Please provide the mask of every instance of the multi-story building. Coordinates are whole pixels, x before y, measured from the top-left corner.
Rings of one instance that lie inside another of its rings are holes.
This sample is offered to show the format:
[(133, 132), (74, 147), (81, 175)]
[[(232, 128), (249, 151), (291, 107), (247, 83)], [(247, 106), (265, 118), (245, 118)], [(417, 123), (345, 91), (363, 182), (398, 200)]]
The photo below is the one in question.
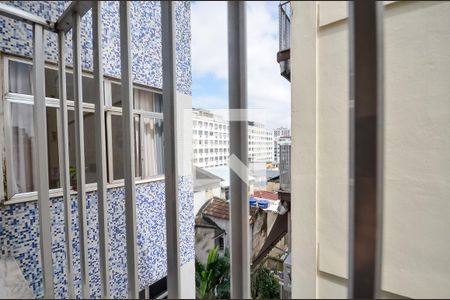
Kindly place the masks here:
[(193, 109), (193, 164), (199, 167), (211, 167), (227, 165), (228, 163), (229, 149), (229, 126), (227, 121), (220, 116), (203, 109)]
[(280, 143), (283, 144), (290, 142), (290, 136), (291, 132), (289, 128), (284, 127), (280, 127), (273, 130), (274, 142), (274, 167), (277, 167), (280, 161), (279, 162), (280, 153), (280, 149), (279, 147)]
[(249, 162), (272, 162), (274, 158), (273, 153), (273, 132), (265, 128), (263, 124), (255, 122), (249, 122), (248, 131), (249, 135), (248, 140), (248, 147)]
[[(229, 150), (229, 123), (222, 117), (209, 111), (201, 109), (193, 109), (193, 164), (199, 167), (208, 167), (223, 166), (228, 164)], [(260, 123), (249, 121), (248, 132), (249, 132), (248, 143), (248, 152), (249, 162), (268, 162), (273, 160), (273, 135), (272, 131), (268, 130)]]
[(290, 129), (285, 127), (280, 127), (273, 130), (273, 134), (274, 140), (276, 140), (281, 137), (290, 137), (291, 133)]
[(291, 143), (291, 137), (289, 136), (282, 136), (284, 137), (280, 137), (276, 140), (274, 140), (274, 162), (273, 166), (276, 167), (278, 167), (280, 162), (280, 150), (283, 145), (290, 145)]
[[(102, 2), (96, 15), (91, 7), (100, 3), (95, 1), (1, 1), (0, 6), (0, 92), (1, 96), (0, 133), (0, 179), (0, 257), (1, 263), (0, 274), (0, 297), (30, 298), (101, 298), (108, 282), (110, 298), (124, 298), (136, 294), (136, 289), (144, 290), (167, 276), (168, 239), (166, 235), (165, 184), (162, 115), (162, 44), (161, 3), (156, 1), (120, 3), (116, 1)], [(180, 297), (195, 298), (194, 261), (194, 213), (191, 167), (178, 167), (180, 215), (179, 263), (181, 276)], [(176, 60), (177, 64), (176, 107), (181, 111), (191, 108), (190, 6), (190, 2), (177, 2), (174, 6), (174, 29), (176, 33)], [(191, 134), (185, 136), (180, 129), (176, 138), (185, 146), (178, 150), (186, 162), (191, 162)], [(120, 54), (127, 50), (129, 54), (129, 77), (133, 87), (125, 92), (121, 87), (124, 60)], [(123, 103), (133, 103), (134, 126), (123, 122), (126, 110), (122, 110)], [(104, 133), (103, 151), (97, 151), (98, 129)], [(103, 29), (96, 40), (94, 16)], [(130, 28), (128, 45), (121, 34), (125, 27)], [(104, 98), (104, 114), (98, 114), (99, 99)], [(135, 141), (131, 152), (125, 142), (126, 136)], [(104, 131), (98, 128), (96, 121), (104, 117)], [(97, 191), (101, 171), (104, 192)], [(131, 210), (135, 210), (135, 227), (129, 220)], [(124, 184), (125, 178), (133, 178), (133, 169), (136, 175), (132, 184)], [(97, 69), (94, 57), (102, 57), (102, 65)], [(59, 49), (65, 49), (66, 55), (64, 60), (58, 57)], [(105, 75), (99, 78), (93, 71), (101, 68)], [(123, 126), (132, 126), (128, 135), (124, 135)], [(99, 168), (99, 156), (103, 156), (103, 168)], [(66, 72), (66, 81), (60, 82), (62, 72)], [(121, 102), (124, 93), (131, 101)], [(74, 176), (69, 184), (69, 167)], [(64, 61), (67, 69), (58, 72)], [(101, 236), (100, 229), (107, 227), (105, 235)], [(136, 203), (134, 209), (126, 199)], [(66, 86), (68, 95), (61, 95)], [(67, 125), (62, 123), (65, 114)]]

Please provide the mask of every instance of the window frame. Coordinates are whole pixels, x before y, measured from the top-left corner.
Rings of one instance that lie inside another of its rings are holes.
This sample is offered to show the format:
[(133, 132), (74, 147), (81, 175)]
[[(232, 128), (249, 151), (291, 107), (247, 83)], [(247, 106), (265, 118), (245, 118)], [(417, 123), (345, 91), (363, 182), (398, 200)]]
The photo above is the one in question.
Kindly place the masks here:
[[(0, 53), (0, 65), (3, 79), (1, 84), (4, 116), (3, 118), (4, 134), (4, 144), (5, 150), (2, 156), (6, 163), (5, 168), (6, 170), (4, 178), (7, 182), (6, 186), (7, 190), (3, 192), (2, 199), (4, 199), (6, 204), (12, 204), (37, 200), (38, 193), (35, 191), (19, 193), (12, 195), (12, 163), (13, 154), (12, 147), (12, 138), (9, 126), (11, 123), (11, 103), (15, 103), (29, 105), (34, 105), (34, 95), (21, 94), (9, 92), (9, 62), (12, 61), (32, 65), (32, 60), (27, 58), (3, 53)], [(111, 139), (112, 131), (110, 120), (111, 114), (122, 115), (122, 108), (111, 106), (110, 95), (107, 94), (107, 85), (114, 83), (121, 83), (120, 79), (115, 78), (108, 76), (104, 76), (105, 125), (107, 141), (106, 147), (107, 165), (107, 175), (106, 189), (124, 186), (124, 179), (119, 179), (113, 180), (112, 168), (113, 160), (113, 147)], [(59, 124), (61, 116), (60, 105), (60, 98), (45, 97), (46, 107), (56, 108), (57, 121), (58, 147), (62, 147), (62, 130)], [(153, 112), (133, 109), (134, 115), (139, 115), (140, 136), (141, 142), (143, 138), (143, 117), (150, 118), (156, 120), (163, 120), (163, 113)], [(141, 154), (141, 176), (135, 177), (137, 185), (138, 184), (165, 179), (163, 174), (156, 175), (143, 178), (143, 157)], [(133, 83), (133, 89), (138, 89), (154, 93), (163, 94), (160, 89), (148, 87), (138, 83)], [(82, 103), (83, 112), (95, 112), (95, 103)], [(62, 188), (49, 189), (49, 198), (58, 197), (62, 195)], [(97, 183), (86, 183), (86, 192), (97, 191)], [(66, 99), (68, 111), (75, 111), (75, 101)], [(45, 68), (58, 71), (58, 67), (56, 64), (46, 61)], [(82, 77), (94, 78), (92, 72), (82, 70)], [(66, 66), (66, 73), (73, 74), (73, 67)], [(58, 156), (59, 166), (62, 166), (62, 157)], [(77, 191), (70, 190), (70, 194), (76, 194)], [(140, 152), (144, 151), (142, 142)]]

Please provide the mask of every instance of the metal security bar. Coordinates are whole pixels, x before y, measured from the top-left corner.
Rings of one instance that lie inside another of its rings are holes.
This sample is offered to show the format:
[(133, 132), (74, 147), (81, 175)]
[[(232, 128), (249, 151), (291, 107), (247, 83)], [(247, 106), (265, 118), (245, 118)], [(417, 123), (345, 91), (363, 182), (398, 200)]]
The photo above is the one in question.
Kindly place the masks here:
[(73, 248), (72, 243), (73, 237), (71, 227), (72, 214), (71, 209), (70, 182), (69, 163), (69, 154), (68, 143), (69, 139), (68, 126), (67, 96), (65, 64), (65, 33), (61, 30), (58, 34), (58, 46), (59, 52), (58, 71), (60, 98), (60, 130), (59, 137), (61, 142), (59, 144), (60, 169), (61, 185), (63, 192), (64, 209), (65, 213), (64, 222), (67, 258), (66, 262), (67, 270), (68, 298), (75, 299), (74, 285), (73, 262)]
[(164, 156), (166, 211), (167, 262), (167, 276), (168, 298), (171, 299), (181, 298), (180, 285), (180, 264), (179, 241), (179, 210), (178, 187), (177, 137), (176, 90), (176, 84), (175, 37), (176, 37), (174, 24), (175, 14), (173, 1), (163, 1), (161, 4), (162, 47), (163, 81), (163, 88), (164, 142), (165, 152)]
[(39, 225), (41, 263), (44, 286), (44, 298), (54, 298), (53, 279), (52, 247), (51, 224), (51, 218), (49, 194), (49, 189), (48, 170), (46, 116), (45, 93), (44, 51), (44, 30), (42, 25), (34, 24), (33, 49), (34, 47), (33, 66), (34, 100), (33, 113), (36, 136), (35, 142), (36, 148), (36, 165), (34, 177), (37, 183), (38, 189)]
[(82, 79), (80, 35), (81, 27), (80, 28), (81, 17), (77, 12), (73, 16), (72, 38), (73, 44), (74, 86), (75, 116), (75, 131), (76, 153), (77, 196), (78, 200), (78, 210), (80, 245), (80, 265), (82, 294), (83, 298), (89, 298), (89, 275), (87, 227), (87, 218), (85, 176), (84, 121), (83, 106)]
[(382, 218), (383, 178), (383, 31), (383, 3), (375, 1), (349, 1), (350, 94), (350, 171), (349, 254), (349, 298), (377, 298), (380, 291), (381, 268)]
[(101, 13), (102, 1), (95, 1), (92, 6), (93, 57), (94, 65), (94, 75), (96, 96), (95, 109), (96, 158), (97, 178), (98, 211), (99, 229), (99, 252), (102, 298), (105, 299), (110, 298), (109, 267), (109, 249), (108, 226), (107, 213), (108, 209), (106, 183), (107, 179), (106, 170), (106, 150), (105, 115), (103, 81), (103, 65), (101, 49), (102, 49), (102, 30)]
[[(231, 297), (237, 299), (246, 299), (251, 298), (250, 289), (250, 271), (249, 232), (248, 177), (248, 124), (246, 116), (247, 114), (247, 80), (246, 57), (246, 2), (234, 1), (228, 2), (228, 47), (229, 89), (230, 129), (230, 157), (236, 156), (247, 170), (230, 170), (230, 194), (232, 201), (230, 202), (231, 222)], [(233, 121), (233, 116), (231, 115), (233, 110), (240, 110), (244, 120)], [(246, 176), (248, 178), (241, 178), (238, 174)]]
[(138, 259), (137, 254), (136, 213), (135, 180), (134, 136), (133, 99), (132, 70), (130, 21), (130, 1), (122, 1), (119, 8), (120, 20), (121, 65), (122, 93), (123, 115), (123, 134), (124, 156), (123, 167), (124, 165), (125, 193), (125, 213), (126, 231), (127, 253), (127, 260), (128, 298), (134, 299), (138, 297), (139, 292), (137, 266)]

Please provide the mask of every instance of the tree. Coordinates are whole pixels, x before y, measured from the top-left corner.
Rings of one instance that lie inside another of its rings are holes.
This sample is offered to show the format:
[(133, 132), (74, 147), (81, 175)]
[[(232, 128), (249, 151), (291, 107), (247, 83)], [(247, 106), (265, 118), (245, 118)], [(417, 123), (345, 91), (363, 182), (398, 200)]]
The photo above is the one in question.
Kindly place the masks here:
[(251, 276), (251, 290), (252, 298), (257, 299), (278, 299), (280, 296), (280, 286), (278, 280), (275, 276), (273, 272), (269, 269), (261, 264), (255, 269), (255, 270)]
[(218, 252), (218, 248), (215, 247), (209, 251), (206, 265), (204, 265), (196, 259), (195, 261), (196, 273), (196, 278), (197, 298), (204, 299), (216, 299), (214, 298), (223, 299), (230, 298), (230, 273), (229, 252), (226, 248), (224, 255), (220, 256)]

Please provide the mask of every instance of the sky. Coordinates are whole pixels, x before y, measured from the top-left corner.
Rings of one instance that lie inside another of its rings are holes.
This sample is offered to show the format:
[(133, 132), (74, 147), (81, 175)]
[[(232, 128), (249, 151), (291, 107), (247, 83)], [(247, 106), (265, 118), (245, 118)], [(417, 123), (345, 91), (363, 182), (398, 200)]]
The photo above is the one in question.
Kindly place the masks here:
[[(257, 2), (248, 1), (247, 6), (247, 52), (248, 92), (249, 114), (249, 119), (264, 122), (267, 128), (276, 128), (281, 126), (290, 127), (290, 83), (280, 75), (280, 69), (276, 59), (278, 48), (278, 7), (279, 1)], [(224, 109), (228, 107), (228, 82), (227, 31), (227, 9), (226, 2), (208, 1), (196, 1), (191, 4), (192, 55), (193, 97), (193, 107), (212, 110), (217, 109)]]

